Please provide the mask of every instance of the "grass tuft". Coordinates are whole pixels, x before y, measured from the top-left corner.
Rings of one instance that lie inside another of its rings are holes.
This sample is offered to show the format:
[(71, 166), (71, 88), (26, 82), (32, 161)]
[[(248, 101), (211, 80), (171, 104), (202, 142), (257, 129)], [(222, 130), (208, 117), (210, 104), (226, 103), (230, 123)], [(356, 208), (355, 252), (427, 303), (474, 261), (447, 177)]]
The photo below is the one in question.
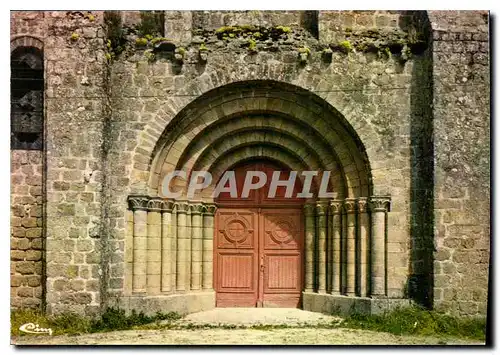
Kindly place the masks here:
[(456, 317), (435, 311), (431, 311), (418, 307), (415, 306), (411, 307), (401, 308), (378, 315), (363, 315), (355, 313), (349, 316), (342, 322), (341, 327), (386, 332), (398, 335), (443, 336), (458, 337), (463, 337), (478, 340), (485, 340), (486, 319), (482, 318), (464, 317)]

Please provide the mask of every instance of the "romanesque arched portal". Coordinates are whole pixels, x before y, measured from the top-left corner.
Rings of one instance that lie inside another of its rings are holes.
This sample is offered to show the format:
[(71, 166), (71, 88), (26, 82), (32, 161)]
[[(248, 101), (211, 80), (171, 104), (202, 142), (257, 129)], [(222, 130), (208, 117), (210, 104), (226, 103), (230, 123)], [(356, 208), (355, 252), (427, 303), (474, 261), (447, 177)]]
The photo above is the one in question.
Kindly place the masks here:
[[(333, 194), (327, 199), (310, 198), (305, 203), (300, 217), (305, 231), (303, 258), (304, 275), (302, 307), (317, 311), (331, 311), (334, 307), (370, 306), (373, 298), (383, 298), (387, 295), (386, 274), (386, 220), (390, 199), (386, 196), (374, 196), (369, 162), (362, 143), (356, 133), (339, 112), (312, 93), (291, 85), (272, 81), (248, 81), (227, 85), (208, 92), (187, 106), (168, 125), (157, 143), (152, 156), (148, 196), (130, 196), (130, 226), (133, 260), (129, 273), (129, 293), (171, 296), (179, 301), (201, 305), (188, 310), (215, 307), (214, 276), (219, 271), (214, 269), (214, 216), (217, 206), (212, 197), (213, 184), (193, 200), (164, 198), (162, 186), (164, 176), (176, 170), (184, 171), (188, 178), (193, 171), (209, 171), (216, 182), (227, 169), (240, 162), (255, 159), (273, 160), (297, 171), (331, 171), (329, 185)], [(170, 187), (177, 192), (186, 190), (186, 178), (173, 179)]]

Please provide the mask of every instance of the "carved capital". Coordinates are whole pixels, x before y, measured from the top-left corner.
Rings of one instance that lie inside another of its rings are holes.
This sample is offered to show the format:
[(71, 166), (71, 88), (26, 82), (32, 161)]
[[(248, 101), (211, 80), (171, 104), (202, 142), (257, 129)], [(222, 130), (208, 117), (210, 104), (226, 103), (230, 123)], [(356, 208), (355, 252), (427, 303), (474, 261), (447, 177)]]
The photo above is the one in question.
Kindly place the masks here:
[(207, 215), (212, 216), (215, 214), (217, 207), (215, 204), (204, 204), (203, 207), (203, 214)]
[(390, 206), (390, 200), (391, 200), (389, 196), (371, 196), (369, 202), (370, 208), (372, 212), (385, 212), (389, 210)]
[(342, 209), (343, 201), (339, 200), (332, 200), (331, 199), (329, 208), (330, 210), (330, 214), (334, 215), (336, 214), (340, 214), (342, 213)]
[(182, 201), (177, 201), (175, 202), (176, 212), (179, 213), (187, 213), (189, 209), (189, 205), (188, 201), (180, 200)]
[(367, 212), (368, 208), (368, 198), (364, 197), (360, 198), (358, 198), (358, 210), (360, 213), (364, 213)]
[(128, 201), (130, 209), (134, 211), (138, 210), (142, 210), (147, 211), (148, 207), (149, 197), (145, 196), (128, 196)]
[(316, 204), (316, 214), (319, 216), (326, 215), (328, 211), (328, 202), (326, 201), (321, 201)]
[(174, 201), (172, 200), (163, 200), (162, 203), (162, 211), (165, 212), (169, 212), (171, 213), (173, 209), (174, 205)]
[(313, 204), (305, 204), (303, 208), (304, 208), (304, 212), (305, 216), (314, 216), (315, 212), (315, 205)]
[(163, 203), (163, 200), (160, 198), (150, 198), (147, 204), (147, 207), (148, 211), (157, 212), (161, 212)]
[(191, 214), (201, 214), (203, 211), (203, 207), (204, 207), (202, 203), (195, 203), (191, 204), (189, 208), (190, 208)]
[(344, 206), (346, 213), (351, 214), (356, 212), (357, 206), (357, 200), (353, 198), (346, 198), (344, 201)]

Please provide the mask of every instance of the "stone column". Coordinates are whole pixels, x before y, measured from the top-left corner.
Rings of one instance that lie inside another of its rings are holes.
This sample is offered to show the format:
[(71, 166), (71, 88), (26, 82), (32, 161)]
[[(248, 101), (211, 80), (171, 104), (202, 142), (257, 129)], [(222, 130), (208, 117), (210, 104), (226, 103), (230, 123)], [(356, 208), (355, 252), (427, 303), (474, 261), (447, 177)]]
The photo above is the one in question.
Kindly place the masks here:
[(149, 200), (148, 204), (147, 225), (147, 290), (148, 294), (159, 294), (161, 290), (161, 214), (162, 200), (157, 198)]
[(188, 203), (188, 208), (186, 214), (186, 223), (187, 235), (187, 239), (186, 248), (187, 246), (186, 254), (187, 258), (186, 265), (186, 279), (185, 283), (186, 287), (186, 291), (189, 291), (191, 286), (191, 248), (192, 232), (191, 209), (189, 202)]
[(344, 205), (346, 213), (346, 288), (345, 286), (347, 296), (355, 296), (356, 278), (356, 199), (348, 198), (344, 200)]
[(165, 200), (162, 205), (162, 221), (161, 228), (162, 226), (161, 241), (161, 292), (172, 292), (172, 220), (172, 213), (173, 201)]
[(129, 197), (129, 203), (133, 213), (133, 262), (132, 290), (134, 293), (141, 292), (146, 292), (147, 278), (147, 232), (147, 209), (148, 197)]
[(214, 229), (214, 215), (217, 207), (213, 204), (207, 204), (204, 206), (203, 219), (203, 241), (202, 264), (202, 286), (203, 290), (213, 290), (213, 251)]
[(133, 224), (134, 213), (130, 210), (126, 210), (127, 232), (125, 242), (125, 267), (124, 290), (124, 295), (130, 295), (132, 291), (133, 266), (133, 250), (134, 222)]
[(386, 295), (386, 262), (385, 258), (386, 236), (386, 213), (389, 207), (390, 201), (390, 197), (376, 196), (372, 196), (370, 199), (371, 223), (372, 234), (371, 239), (371, 297), (382, 297)]
[(314, 255), (315, 233), (315, 219), (314, 212), (315, 208), (314, 204), (304, 204), (305, 224), (305, 288), (305, 292), (313, 292), (314, 284)]
[(331, 293), (335, 295), (339, 295), (341, 291), (341, 260), (342, 262), (341, 255), (342, 215), (342, 201), (334, 200), (330, 202), (330, 219), (332, 227), (331, 228), (332, 234), (331, 238), (332, 246), (332, 261), (330, 270), (331, 284)]
[(358, 258), (359, 262), (357, 271), (360, 275), (359, 280), (359, 295), (362, 297), (367, 297), (368, 295), (370, 278), (370, 231), (369, 218), (367, 206), (367, 198), (358, 198), (358, 233), (359, 239)]
[[(340, 286), (340, 290), (341, 294), (346, 295), (347, 275), (347, 216), (342, 206), (341, 223), (342, 225), (341, 230), (342, 234), (341, 235), (341, 267)], [(341, 205), (343, 206), (344, 201)]]
[(176, 291), (177, 279), (177, 235), (178, 237), (177, 228), (177, 204), (173, 203), (172, 207), (171, 224), (170, 230), (171, 234), (171, 264), (170, 262), (171, 268), (171, 287), (172, 291)]
[(318, 258), (318, 293), (326, 293), (326, 282), (327, 256), (327, 247), (326, 243), (327, 225), (327, 212), (328, 206), (326, 201), (320, 201), (316, 206), (316, 227)]
[(192, 232), (191, 247), (191, 290), (201, 290), (202, 266), (202, 216), (201, 216), (203, 205), (200, 203), (196, 203), (190, 206), (191, 212), (191, 217), (192, 223), (191, 228)]
[(189, 250), (188, 243), (190, 243), (188, 232), (187, 223), (187, 213), (189, 205), (188, 205), (187, 201), (179, 201), (176, 203), (177, 211), (177, 250), (176, 283), (176, 291), (180, 291), (182, 292), (186, 291), (187, 272), (188, 255)]

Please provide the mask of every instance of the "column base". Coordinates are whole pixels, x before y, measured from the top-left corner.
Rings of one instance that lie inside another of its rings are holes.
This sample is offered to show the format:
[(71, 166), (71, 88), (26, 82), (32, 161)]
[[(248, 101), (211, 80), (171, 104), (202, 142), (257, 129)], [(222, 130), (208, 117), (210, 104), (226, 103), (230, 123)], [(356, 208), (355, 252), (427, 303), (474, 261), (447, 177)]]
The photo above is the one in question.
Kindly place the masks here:
[(145, 296), (139, 295), (123, 296), (118, 299), (115, 305), (123, 309), (128, 313), (134, 310), (137, 312), (142, 312), (146, 315), (154, 315), (158, 312), (165, 313), (172, 312), (176, 312), (181, 315), (214, 309), (215, 307), (215, 291), (191, 291), (186, 293), (180, 294), (161, 295), (153, 296)]
[(384, 298), (354, 297), (340, 295), (324, 294), (304, 291), (302, 294), (303, 296), (303, 309), (309, 311), (346, 316), (353, 313), (368, 314), (379, 314), (398, 307), (410, 306), (410, 299)]

